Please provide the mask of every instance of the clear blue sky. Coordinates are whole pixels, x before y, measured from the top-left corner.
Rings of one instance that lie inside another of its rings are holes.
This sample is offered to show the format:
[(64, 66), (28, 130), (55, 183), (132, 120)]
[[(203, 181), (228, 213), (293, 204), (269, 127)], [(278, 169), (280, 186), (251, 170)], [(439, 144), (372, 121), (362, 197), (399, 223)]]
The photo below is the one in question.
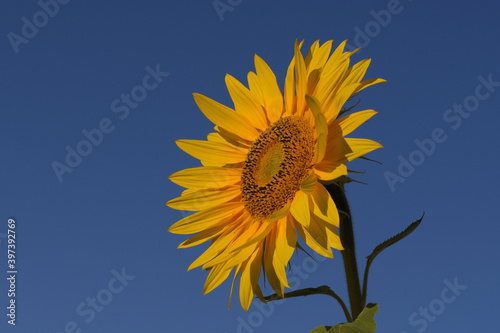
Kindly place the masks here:
[[(349, 40), (349, 45), (364, 47), (352, 60), (373, 59), (366, 78), (383, 77), (389, 82), (365, 89), (357, 110), (372, 108), (380, 113), (353, 134), (381, 142), (386, 147), (368, 155), (384, 165), (359, 160), (349, 167), (365, 172), (356, 178), (368, 185), (348, 184), (348, 195), (352, 208), (361, 269), (372, 248), (426, 213), (422, 226), (408, 238), (380, 255), (372, 265), (368, 301), (380, 303), (380, 312), (375, 316), (381, 333), (495, 331), (498, 299), (499, 176), (500, 47), (499, 4), (493, 1), (319, 1), (277, 1), (221, 0), (227, 10), (219, 14), (211, 1), (66, 1), (4, 1), (0, 5), (1, 58), (0, 83), (0, 264), (0, 332), (66, 332), (308, 332), (316, 326), (344, 321), (343, 314), (337, 303), (324, 295), (298, 298), (263, 308), (255, 303), (244, 313), (235, 297), (231, 312), (227, 308), (230, 280), (208, 295), (201, 295), (207, 273), (200, 269), (187, 272), (187, 267), (204, 250), (203, 246), (181, 250), (175, 249), (186, 237), (167, 233), (168, 227), (184, 215), (165, 206), (165, 202), (179, 195), (182, 189), (168, 180), (170, 173), (199, 164), (175, 146), (175, 139), (204, 139), (213, 126), (195, 106), (191, 93), (198, 92), (230, 106), (230, 99), (223, 80), (227, 72), (244, 82), (256, 52), (273, 68), (282, 87), (296, 37), (308, 46), (316, 40)], [(299, 287), (329, 285), (344, 298), (346, 294), (340, 253), (334, 260), (311, 264), (302, 253), (293, 257), (292, 264), (304, 268)], [(7, 324), (7, 220), (13, 216), (17, 223), (16, 327)], [(74, 149), (84, 153), (81, 160), (73, 156)]]

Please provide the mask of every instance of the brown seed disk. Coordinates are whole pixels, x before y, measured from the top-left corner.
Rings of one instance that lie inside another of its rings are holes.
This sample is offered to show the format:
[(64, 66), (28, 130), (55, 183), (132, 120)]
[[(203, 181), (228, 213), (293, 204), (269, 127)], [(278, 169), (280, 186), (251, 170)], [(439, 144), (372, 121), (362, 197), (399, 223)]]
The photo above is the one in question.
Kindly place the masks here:
[(264, 131), (252, 145), (245, 161), (242, 174), (242, 200), (247, 210), (255, 219), (266, 220), (273, 214), (281, 209), (292, 199), (300, 188), (300, 184), (310, 171), (315, 148), (314, 130), (306, 119), (290, 116), (277, 121)]

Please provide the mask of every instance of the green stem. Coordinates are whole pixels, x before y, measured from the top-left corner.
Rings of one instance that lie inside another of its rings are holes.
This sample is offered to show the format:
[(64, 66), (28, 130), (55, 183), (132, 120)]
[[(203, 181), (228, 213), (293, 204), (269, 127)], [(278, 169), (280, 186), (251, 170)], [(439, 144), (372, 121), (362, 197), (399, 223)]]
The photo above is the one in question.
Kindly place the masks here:
[(340, 238), (344, 249), (341, 253), (343, 258), (350, 304), (352, 317), (352, 320), (355, 320), (361, 312), (363, 308), (363, 304), (361, 288), (355, 250), (355, 246), (353, 226), (351, 214), (348, 202), (344, 192), (343, 184), (331, 184), (325, 186), (334, 201), (339, 211), (340, 219)]
[[(293, 297), (313, 295), (317, 294), (321, 294), (330, 296), (337, 300), (341, 306), (348, 321), (352, 323), (352, 319), (346, 306), (342, 299), (328, 286), (322, 286), (315, 288), (307, 288), (285, 293), (284, 295), (284, 299)], [(267, 301), (281, 300), (282, 298), (276, 294), (271, 295), (263, 297)]]

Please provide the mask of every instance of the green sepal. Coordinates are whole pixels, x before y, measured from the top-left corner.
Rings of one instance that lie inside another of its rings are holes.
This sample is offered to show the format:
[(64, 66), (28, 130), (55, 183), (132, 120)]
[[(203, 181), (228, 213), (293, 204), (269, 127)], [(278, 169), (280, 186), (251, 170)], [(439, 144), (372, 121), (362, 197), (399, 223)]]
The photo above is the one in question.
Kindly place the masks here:
[(362, 159), (372, 162), (382, 165), (383, 165), (382, 163), (376, 160), (371, 159), (364, 156), (361, 156), (357, 158)]
[[(322, 185), (326, 186), (334, 184), (335, 185), (339, 186), (339, 184), (344, 184), (352, 182), (354, 182), (366, 185), (365, 183), (355, 180), (347, 176), (341, 176), (337, 178), (334, 178), (336, 179), (326, 181), (320, 180), (319, 181)], [(358, 173), (363, 173), (361, 172), (355, 172)], [(348, 171), (351, 172), (352, 174), (352, 171)]]
[(314, 329), (309, 333), (374, 333), (377, 327), (375, 322), (374, 317), (376, 313), (379, 309), (378, 305), (374, 303), (369, 303), (358, 316), (357, 319), (350, 323), (345, 323), (336, 325), (332, 327), (328, 326), (321, 326)]
[(313, 261), (317, 263), (317, 260), (312, 256), (297, 242), (296, 243), (296, 248), (301, 250), (310, 257)]
[[(348, 112), (355, 108), (361, 101), (362, 100), (358, 98), (358, 101), (353, 105), (348, 108), (345, 108), (340, 111), (336, 119), (340, 118), (341, 116), (347, 112)], [(349, 97), (347, 101), (348, 102), (354, 99), (354, 97), (357, 97), (359, 93), (359, 92)]]

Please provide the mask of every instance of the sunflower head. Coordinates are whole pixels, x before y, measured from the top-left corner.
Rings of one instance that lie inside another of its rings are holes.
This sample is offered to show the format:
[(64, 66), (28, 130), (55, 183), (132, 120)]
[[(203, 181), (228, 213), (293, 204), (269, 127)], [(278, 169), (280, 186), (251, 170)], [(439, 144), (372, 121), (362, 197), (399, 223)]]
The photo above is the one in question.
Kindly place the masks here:
[(196, 234), (178, 246), (187, 247), (211, 241), (209, 248), (192, 263), (189, 269), (201, 266), (209, 272), (203, 292), (208, 293), (219, 285), (234, 271), (232, 293), (236, 279), (240, 276), (239, 291), (241, 304), (247, 311), (254, 295), (264, 300), (259, 284), (260, 275), (263, 270), (273, 290), (283, 298), (285, 286), (289, 288), (285, 269), (297, 244), (299, 235), (305, 243), (320, 255), (333, 258), (332, 248), (342, 250), (342, 245), (338, 236), (339, 216), (336, 206), (323, 184), (347, 175), (348, 171), (345, 164), (382, 146), (376, 141), (345, 137), (377, 112), (366, 110), (339, 117), (343, 106), (350, 97), (368, 86), (385, 81), (381, 79), (362, 80), (370, 62), (369, 58), (350, 66), (350, 57), (354, 52), (344, 52), (346, 40), (332, 52), (332, 40), (320, 45), (317, 40), (311, 47), (305, 59), (300, 51), (302, 43), (296, 42), (294, 56), (288, 68), (283, 94), (271, 69), (259, 56), (255, 56), (256, 72), (248, 73), (248, 88), (230, 75), (226, 75), (226, 84), (235, 108), (230, 108), (200, 94), (194, 94), (195, 102), (207, 118), (215, 124), (215, 132), (209, 134), (207, 140), (178, 140), (177, 144), (181, 149), (201, 161), (202, 166), (176, 172), (169, 178), (175, 183), (186, 188), (182, 195), (166, 203), (171, 208), (196, 212), (171, 225), (169, 231), (178, 234)]

